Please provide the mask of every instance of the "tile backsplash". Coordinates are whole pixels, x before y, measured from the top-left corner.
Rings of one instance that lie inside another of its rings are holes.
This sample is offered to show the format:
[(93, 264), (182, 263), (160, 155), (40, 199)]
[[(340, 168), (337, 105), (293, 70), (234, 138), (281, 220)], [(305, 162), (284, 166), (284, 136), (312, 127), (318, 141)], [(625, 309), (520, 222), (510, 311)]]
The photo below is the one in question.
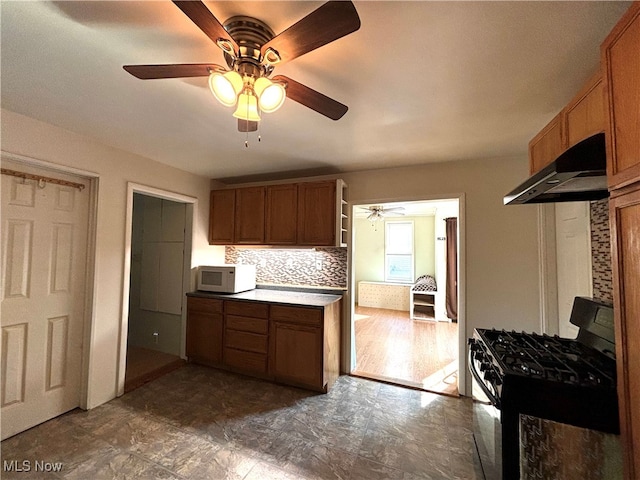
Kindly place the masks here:
[(343, 248), (288, 249), (269, 248), (265, 249), (253, 248), (241, 248), (228, 245), (225, 249), (225, 263), (256, 264), (256, 283), (261, 284), (315, 287), (346, 288), (347, 282), (347, 250)]
[(613, 301), (611, 250), (609, 222), (609, 202), (607, 198), (602, 200), (594, 201), (590, 202), (591, 238), (592, 264), (593, 290), (593, 297), (602, 300), (609, 302)]

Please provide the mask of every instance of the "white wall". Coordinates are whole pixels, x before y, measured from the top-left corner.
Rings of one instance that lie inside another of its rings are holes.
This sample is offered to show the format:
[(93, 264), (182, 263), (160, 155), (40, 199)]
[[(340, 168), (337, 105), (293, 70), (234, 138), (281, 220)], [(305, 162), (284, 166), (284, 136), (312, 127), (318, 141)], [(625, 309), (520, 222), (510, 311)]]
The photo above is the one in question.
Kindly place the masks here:
[(97, 226), (94, 304), (92, 323), (87, 407), (92, 408), (116, 397), (117, 369), (122, 307), (123, 273), (125, 253), (125, 221), (127, 198), (127, 182), (133, 182), (197, 198), (198, 202), (194, 215), (194, 228), (192, 266), (214, 262), (224, 261), (224, 249), (220, 247), (210, 247), (207, 240), (210, 180), (159, 163), (154, 161), (101, 144), (93, 140), (3, 109), (1, 127), (2, 151), (95, 173), (99, 178), (97, 209)]

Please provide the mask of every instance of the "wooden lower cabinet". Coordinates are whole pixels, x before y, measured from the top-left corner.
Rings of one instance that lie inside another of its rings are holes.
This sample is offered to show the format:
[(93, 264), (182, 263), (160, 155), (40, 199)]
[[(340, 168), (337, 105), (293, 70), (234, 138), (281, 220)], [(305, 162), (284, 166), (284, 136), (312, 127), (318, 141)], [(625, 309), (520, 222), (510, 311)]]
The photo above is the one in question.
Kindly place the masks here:
[(322, 342), (323, 337), (321, 328), (274, 321), (271, 326), (272, 359), (271, 372), (277, 381), (306, 386), (316, 390), (324, 390), (323, 373)]
[(224, 337), (223, 364), (243, 373), (265, 376), (268, 372), (268, 316), (269, 308), (267, 304), (250, 302), (224, 301), (225, 322)]
[(270, 365), (271, 373), (276, 381), (324, 392), (329, 390), (339, 375), (340, 314), (341, 308), (341, 300), (322, 308), (300, 307), (272, 305), (270, 315)]
[(192, 362), (223, 368), (289, 385), (297, 386), (321, 392), (327, 392), (339, 375), (341, 300), (322, 307), (284, 305), (266, 302), (222, 300), (188, 296), (187, 342), (187, 355)]
[(188, 316), (186, 334), (186, 354), (190, 361), (210, 365), (218, 365), (222, 363), (223, 317), (222, 312), (223, 304), (222, 300), (188, 297), (187, 302), (187, 308)]
[(640, 182), (625, 191), (613, 192), (610, 202), (610, 218), (612, 233), (612, 247), (615, 325), (619, 407), (625, 460), (625, 479), (640, 479)]

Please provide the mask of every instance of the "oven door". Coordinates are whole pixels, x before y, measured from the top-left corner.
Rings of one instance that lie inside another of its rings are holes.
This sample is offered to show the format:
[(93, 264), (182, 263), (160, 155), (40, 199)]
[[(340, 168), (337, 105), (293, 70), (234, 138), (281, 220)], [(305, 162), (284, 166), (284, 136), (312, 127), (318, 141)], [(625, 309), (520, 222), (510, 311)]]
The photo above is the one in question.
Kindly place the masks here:
[(502, 433), (500, 415), (500, 410), (491, 402), (478, 382), (474, 377), (472, 381), (473, 411), (473, 424), (474, 438), (482, 467), (486, 480), (502, 480)]

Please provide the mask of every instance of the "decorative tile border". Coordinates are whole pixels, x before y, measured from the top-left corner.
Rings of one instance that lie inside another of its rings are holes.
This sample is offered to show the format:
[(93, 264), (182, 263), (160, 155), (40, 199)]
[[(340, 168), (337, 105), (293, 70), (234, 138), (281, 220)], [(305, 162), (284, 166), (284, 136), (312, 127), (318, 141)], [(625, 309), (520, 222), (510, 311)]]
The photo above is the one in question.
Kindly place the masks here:
[(347, 248), (286, 249), (266, 248), (268, 249), (250, 248), (245, 249), (227, 245), (225, 249), (225, 263), (256, 264), (256, 283), (261, 284), (322, 287), (346, 288), (347, 282)]
[(609, 199), (594, 201), (590, 202), (591, 235), (592, 265), (593, 289), (593, 295), (595, 298), (609, 302), (613, 301), (611, 246), (610, 238), (609, 217)]

